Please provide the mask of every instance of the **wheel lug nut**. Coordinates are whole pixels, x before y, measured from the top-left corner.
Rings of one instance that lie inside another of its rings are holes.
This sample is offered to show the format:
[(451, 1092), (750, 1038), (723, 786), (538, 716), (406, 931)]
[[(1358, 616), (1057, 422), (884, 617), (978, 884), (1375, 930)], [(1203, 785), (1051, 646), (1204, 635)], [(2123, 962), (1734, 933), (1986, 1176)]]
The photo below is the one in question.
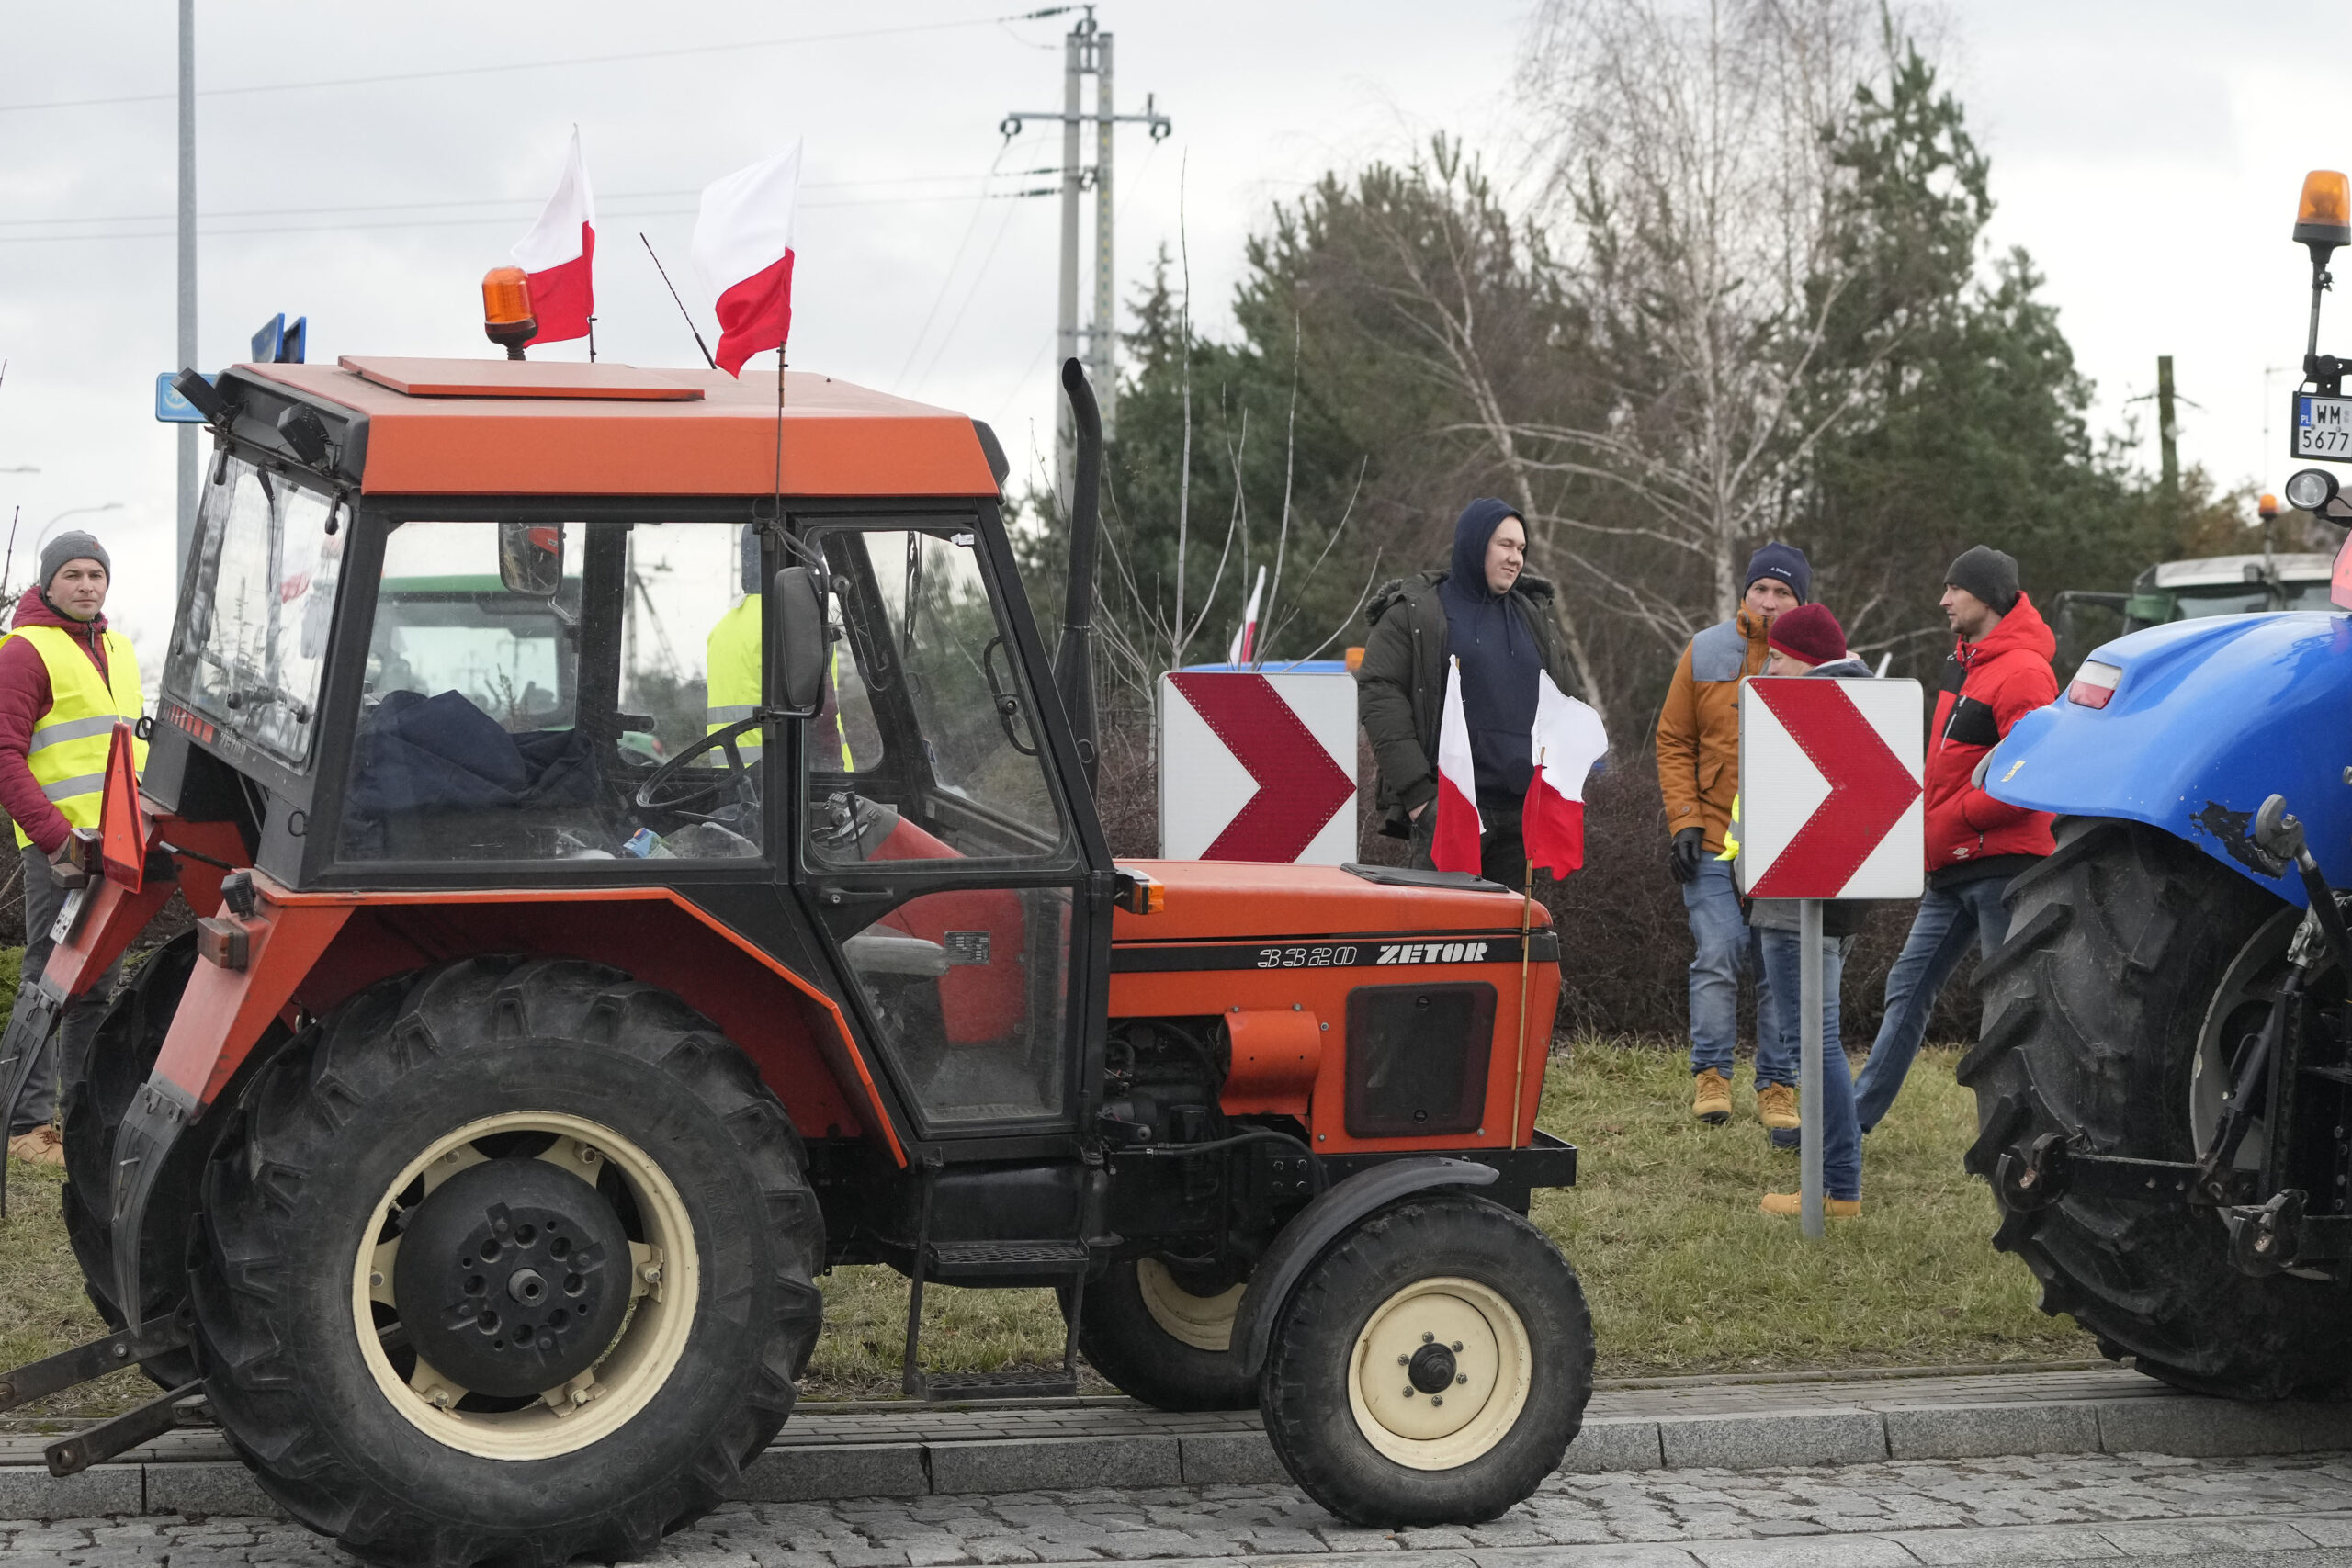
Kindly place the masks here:
[(1425, 1344), (1433, 1343), (1435, 1337), (1432, 1333), (1425, 1332), (1421, 1336), (1421, 1342)]
[(1455, 1381), (1456, 1385), (1466, 1385), (1468, 1380), (1465, 1374), (1457, 1374)]
[(1399, 1355), (1397, 1359), (1397, 1363), (1401, 1366), (1409, 1366), (1409, 1357), (1403, 1355)]
[(1431, 1403), (1433, 1406), (1442, 1405), (1442, 1395), (1431, 1395)]
[(1409, 1399), (1415, 1396), (1417, 1392), (1413, 1387), (1408, 1385), (1402, 1392), (1403, 1397)]
[(1452, 1343), (1450, 1348), (1453, 1352), (1459, 1353), (1463, 1351), (1464, 1346), (1462, 1342), (1457, 1341)]

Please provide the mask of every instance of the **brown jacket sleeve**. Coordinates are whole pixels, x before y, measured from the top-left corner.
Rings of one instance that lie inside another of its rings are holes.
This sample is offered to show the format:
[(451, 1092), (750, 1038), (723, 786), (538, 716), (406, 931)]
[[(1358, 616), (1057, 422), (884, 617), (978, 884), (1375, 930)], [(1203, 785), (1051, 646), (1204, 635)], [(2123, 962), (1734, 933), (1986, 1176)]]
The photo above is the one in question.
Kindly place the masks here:
[(1698, 773), (1702, 724), (1691, 671), (1691, 650), (1687, 645), (1679, 660), (1657, 724), (1655, 751), (1669, 834), (1686, 828), (1706, 826), (1701, 808)]

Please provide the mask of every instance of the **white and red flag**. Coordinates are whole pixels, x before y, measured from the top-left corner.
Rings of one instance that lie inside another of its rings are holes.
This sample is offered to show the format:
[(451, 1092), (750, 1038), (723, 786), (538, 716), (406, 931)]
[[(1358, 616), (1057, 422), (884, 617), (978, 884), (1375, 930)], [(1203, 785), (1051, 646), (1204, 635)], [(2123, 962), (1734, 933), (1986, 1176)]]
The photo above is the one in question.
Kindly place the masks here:
[(595, 238), (594, 194), (585, 170), (579, 132), (574, 127), (563, 174), (533, 229), (512, 249), (513, 259), (526, 274), (533, 313), (538, 327), (531, 344), (566, 341), (588, 335), (594, 310), (593, 263)]
[(1548, 867), (1557, 878), (1579, 869), (1584, 860), (1582, 789), (1592, 767), (1606, 756), (1607, 739), (1600, 717), (1590, 706), (1561, 692), (1547, 671), (1539, 671), (1538, 706), (1531, 736), (1531, 755), (1535, 763), (1522, 811), (1522, 834), (1530, 864)]
[(1451, 660), (1442, 710), (1437, 760), (1438, 795), (1430, 808), (1437, 813), (1431, 855), (1437, 870), (1477, 874), (1481, 871), (1483, 823), (1477, 808), (1474, 762), (1468, 725), (1462, 697), (1459, 660)]
[(792, 229), (803, 148), (797, 141), (786, 153), (724, 176), (703, 189), (691, 248), (693, 258), (714, 292), (721, 336), (714, 356), (719, 367), (735, 376), (753, 355), (786, 344), (791, 321)]
[(1245, 607), (1242, 622), (1229, 646), (1228, 663), (1238, 669), (1250, 663), (1253, 657), (1262, 592), (1266, 579), (1266, 568), (1261, 565), (1259, 570), (1257, 580)]

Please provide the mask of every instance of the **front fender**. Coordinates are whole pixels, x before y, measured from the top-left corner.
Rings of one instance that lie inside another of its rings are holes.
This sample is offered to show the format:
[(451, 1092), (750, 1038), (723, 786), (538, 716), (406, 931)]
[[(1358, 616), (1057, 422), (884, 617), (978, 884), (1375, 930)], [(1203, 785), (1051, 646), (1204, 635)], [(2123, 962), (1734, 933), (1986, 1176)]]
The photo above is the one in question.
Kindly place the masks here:
[(2138, 820), (2172, 833), (2290, 903), (2302, 905), (2305, 894), (2290, 866), (2274, 874), (2249, 840), (2253, 814), (2267, 795), (2279, 793), (2306, 827), (2310, 844), (2331, 886), (2352, 886), (2352, 616), (2323, 612), (2199, 618), (2143, 631), (2105, 645), (2089, 657), (2122, 670), (2109, 705), (2095, 710), (2064, 698), (2019, 719), (1988, 759), (1984, 785), (1997, 800), (2036, 810)]
[(1338, 1182), (1315, 1198), (1284, 1225), (1252, 1273), (1234, 1325), (1229, 1352), (1240, 1356), (1244, 1373), (1254, 1380), (1263, 1368), (1274, 1330), (1295, 1286), (1324, 1250), (1371, 1213), (1420, 1191), (1451, 1186), (1485, 1187), (1498, 1182), (1501, 1173), (1493, 1166), (1451, 1157), (1434, 1156), (1385, 1162)]

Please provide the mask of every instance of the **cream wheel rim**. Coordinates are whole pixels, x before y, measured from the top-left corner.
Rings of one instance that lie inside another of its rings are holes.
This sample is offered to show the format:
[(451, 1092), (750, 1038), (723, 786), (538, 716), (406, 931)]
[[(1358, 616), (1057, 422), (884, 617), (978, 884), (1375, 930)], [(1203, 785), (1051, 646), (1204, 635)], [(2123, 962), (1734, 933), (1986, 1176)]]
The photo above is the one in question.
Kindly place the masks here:
[[(408, 1163), (374, 1205), (356, 1247), (352, 1281), (353, 1325), (365, 1361), (390, 1406), (428, 1436), (459, 1450), (496, 1460), (538, 1461), (580, 1450), (613, 1433), (641, 1413), (674, 1371), (690, 1335), (699, 1295), (699, 1258), (691, 1220), (676, 1186), (650, 1155), (606, 1126), (562, 1112), (522, 1111), (483, 1118), (442, 1135)], [(422, 1180), (426, 1196), (451, 1176), (489, 1157), (474, 1145), (487, 1136), (521, 1133), (552, 1134), (552, 1142), (536, 1156), (593, 1182), (606, 1164), (616, 1171), (634, 1201), (645, 1235), (630, 1241), (630, 1308), (614, 1339), (593, 1366), (521, 1409), (490, 1412), (459, 1409), (469, 1392), (417, 1357), (412, 1374), (403, 1377), (382, 1345), (374, 1306), (400, 1310), (393, 1284), (400, 1237), (380, 1241), (400, 1195)]]
[[(1358, 1335), (1350, 1366), (1349, 1399), (1358, 1430), (1379, 1453), (1406, 1467), (1426, 1471), (1450, 1471), (1490, 1452), (1514, 1427), (1532, 1393), (1532, 1355), (1525, 1326), (1518, 1311), (1498, 1292), (1476, 1280), (1456, 1277), (1436, 1277), (1415, 1281), (1396, 1292), (1372, 1313)], [(1448, 1360), (1452, 1371), (1441, 1388), (1420, 1388)]]
[(1230, 1349), (1232, 1331), (1247, 1285), (1238, 1283), (1213, 1296), (1196, 1295), (1185, 1290), (1161, 1260), (1146, 1257), (1135, 1265), (1138, 1292), (1150, 1317), (1167, 1335), (1193, 1348), (1222, 1354)]

